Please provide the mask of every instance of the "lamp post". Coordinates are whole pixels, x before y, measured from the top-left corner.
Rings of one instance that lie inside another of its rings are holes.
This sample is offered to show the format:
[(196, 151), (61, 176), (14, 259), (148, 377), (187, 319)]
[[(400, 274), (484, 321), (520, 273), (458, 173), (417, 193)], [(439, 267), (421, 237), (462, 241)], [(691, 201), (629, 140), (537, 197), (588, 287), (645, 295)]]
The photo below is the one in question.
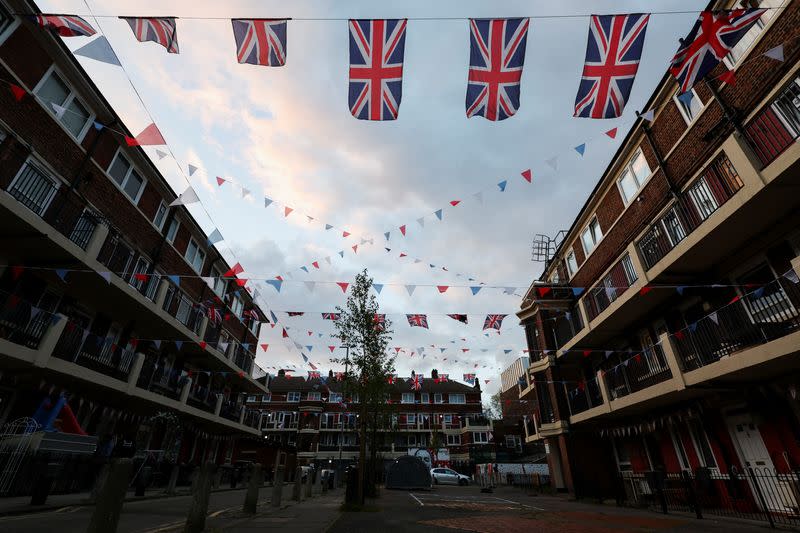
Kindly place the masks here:
[[(345, 388), (347, 383), (347, 378), (349, 367), (349, 352), (350, 346), (345, 344), (344, 348), (346, 349), (345, 368), (345, 378), (344, 385), (342, 389), (342, 398), (345, 399), (346, 397), (346, 392)], [(340, 416), (340, 425), (341, 427), (339, 443), (339, 468), (341, 468), (343, 445), (344, 423), (344, 418)]]

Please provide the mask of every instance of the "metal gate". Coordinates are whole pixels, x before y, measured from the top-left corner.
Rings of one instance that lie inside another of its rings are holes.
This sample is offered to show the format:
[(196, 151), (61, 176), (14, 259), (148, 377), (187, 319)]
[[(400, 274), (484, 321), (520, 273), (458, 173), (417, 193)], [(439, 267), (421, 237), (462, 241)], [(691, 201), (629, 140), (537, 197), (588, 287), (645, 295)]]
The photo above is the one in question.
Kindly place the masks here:
[(25, 417), (5, 424), (0, 432), (0, 495), (6, 495), (12, 487), (16, 475), (25, 457), (30, 451), (30, 446), (33, 435), (39, 429), (39, 425), (34, 419)]

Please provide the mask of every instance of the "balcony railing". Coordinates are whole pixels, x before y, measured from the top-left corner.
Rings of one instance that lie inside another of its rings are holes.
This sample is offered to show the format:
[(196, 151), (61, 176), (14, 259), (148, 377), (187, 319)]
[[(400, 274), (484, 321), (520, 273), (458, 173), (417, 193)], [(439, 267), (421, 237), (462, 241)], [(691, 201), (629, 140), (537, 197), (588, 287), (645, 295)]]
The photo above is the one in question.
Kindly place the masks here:
[(637, 280), (638, 276), (633, 266), (633, 263), (627, 253), (621, 260), (614, 265), (610, 271), (606, 274), (601, 283), (595, 286), (589, 290), (585, 299), (586, 309), (589, 320), (592, 320), (607, 308)]
[(241, 345), (237, 344), (235, 347), (232, 360), (236, 366), (243, 370), (245, 374), (250, 375), (254, 363), (252, 354)]
[(51, 325), (51, 314), (35, 307), (15, 294), (0, 293), (0, 337), (14, 343), (33, 349), (37, 349), (44, 334)]
[(555, 347), (560, 347), (566, 344), (582, 330), (584, 326), (580, 311), (576, 301), (571, 307), (564, 312), (563, 316), (554, 317), (552, 324), (552, 332), (555, 338), (556, 343)]
[(603, 404), (603, 400), (597, 376), (578, 384), (577, 386), (570, 388), (565, 385), (565, 391), (571, 415), (574, 415)]
[(542, 424), (554, 423), (556, 419), (549, 388), (547, 387), (541, 387), (537, 386), (536, 389), (538, 408), (539, 419)]
[(621, 363), (606, 371), (604, 375), (610, 399), (617, 399), (673, 378), (672, 372), (667, 362), (661, 344), (656, 345), (646, 348), (626, 359)]
[(187, 400), (188, 404), (208, 412), (214, 412), (216, 405), (216, 394), (207, 386), (197, 384), (193, 384), (190, 390)]
[(722, 308), (681, 330), (673, 334), (676, 352), (682, 363), (684, 370), (689, 371), (705, 366), (753, 346), (760, 345), (800, 330), (800, 284), (785, 277), (781, 277), (760, 288), (754, 290), (735, 302)]
[(202, 321), (202, 311), (194, 305), (192, 301), (179, 289), (170, 282), (163, 305), (164, 310), (188, 328), (198, 334)]
[(785, 88), (778, 95), (769, 106), (764, 109), (745, 126), (745, 131), (750, 142), (763, 166), (766, 166), (773, 161), (795, 142), (800, 135), (800, 91), (800, 77), (797, 77)]
[(243, 421), (246, 426), (253, 428), (258, 428), (258, 424), (260, 416), (259, 410), (246, 409), (245, 416)]
[(241, 406), (235, 402), (228, 400), (223, 400), (222, 407), (221, 406), (220, 416), (230, 420), (238, 422), (240, 414)]
[(682, 241), (713, 213), (743, 187), (742, 181), (726, 155), (722, 153), (688, 189), (682, 193), (668, 211), (655, 222), (637, 243), (644, 267), (649, 270)]
[(121, 380), (126, 380), (135, 356), (134, 351), (121, 347), (111, 339), (88, 332), (76, 322), (69, 320), (66, 325), (64, 330), (56, 345), (53, 355), (58, 358), (67, 360)]
[(18, 175), (6, 188), (9, 194), (78, 246), (85, 250), (98, 225), (107, 223), (105, 219), (92, 211), (84, 200), (73, 190), (49, 176), (47, 172), (35, 164), (26, 163)]
[[(179, 399), (182, 385), (180, 371), (169, 366), (164, 365), (156, 356), (148, 355), (145, 359), (137, 383), (137, 387), (174, 399)], [(214, 394), (211, 397), (215, 400)]]

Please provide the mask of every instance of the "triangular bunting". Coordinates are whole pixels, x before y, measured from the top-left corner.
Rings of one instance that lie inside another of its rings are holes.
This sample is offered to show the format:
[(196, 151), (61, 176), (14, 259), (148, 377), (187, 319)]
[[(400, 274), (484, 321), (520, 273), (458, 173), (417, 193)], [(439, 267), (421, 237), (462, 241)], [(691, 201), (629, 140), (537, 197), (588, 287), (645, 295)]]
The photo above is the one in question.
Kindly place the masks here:
[(343, 293), (346, 293), (348, 286), (349, 288), (349, 283), (345, 282), (336, 282), (336, 283), (341, 289)]
[(619, 128), (615, 127), (610, 130), (606, 131), (605, 134), (606, 135), (612, 139), (615, 139), (618, 129)]
[(576, 152), (582, 156), (584, 155), (586, 146), (585, 143), (582, 143), (574, 148)]
[(784, 61), (784, 48), (783, 44), (781, 44), (765, 52), (763, 55), (769, 58), (782, 62)]
[(497, 185), (502, 193), (503, 192), (506, 190), (507, 180), (500, 181)]
[(120, 62), (113, 50), (109, 42), (105, 36), (102, 35), (83, 46), (73, 51), (73, 55), (86, 57), (98, 61), (117, 66), (121, 66)]
[(165, 145), (166, 143), (160, 131), (154, 123), (150, 123), (140, 134), (133, 138), (126, 135), (125, 139), (127, 146), (140, 146), (161, 145)]

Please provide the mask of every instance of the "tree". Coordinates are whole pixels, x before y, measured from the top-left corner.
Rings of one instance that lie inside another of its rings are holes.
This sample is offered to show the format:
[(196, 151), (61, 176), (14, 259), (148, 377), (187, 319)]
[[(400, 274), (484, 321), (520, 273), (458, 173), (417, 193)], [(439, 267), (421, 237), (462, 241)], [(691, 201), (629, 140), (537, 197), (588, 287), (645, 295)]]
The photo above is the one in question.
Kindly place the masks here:
[(500, 395), (499, 391), (491, 396), (489, 404), (484, 406), (486, 416), (492, 419), (501, 419), (503, 415), (502, 414), (502, 401)]
[[(360, 434), (358, 496), (359, 503), (363, 504), (364, 497), (367, 430), (372, 412), (372, 425), (378, 424), (377, 406), (385, 403), (388, 390), (387, 375), (393, 372), (395, 358), (386, 352), (391, 338), (391, 322), (387, 320), (381, 323), (377, 320), (379, 308), (375, 295), (371, 291), (372, 281), (366, 269), (357, 275), (352, 285), (345, 307), (337, 306), (339, 317), (335, 324), (337, 336), (344, 345), (350, 347), (347, 359), (336, 359), (331, 361), (346, 364), (348, 369), (345, 376), (349, 390), (357, 393), (360, 401), (359, 428)], [(375, 450), (376, 442), (371, 442), (370, 450)], [(373, 432), (371, 436), (374, 441), (377, 432)]]

